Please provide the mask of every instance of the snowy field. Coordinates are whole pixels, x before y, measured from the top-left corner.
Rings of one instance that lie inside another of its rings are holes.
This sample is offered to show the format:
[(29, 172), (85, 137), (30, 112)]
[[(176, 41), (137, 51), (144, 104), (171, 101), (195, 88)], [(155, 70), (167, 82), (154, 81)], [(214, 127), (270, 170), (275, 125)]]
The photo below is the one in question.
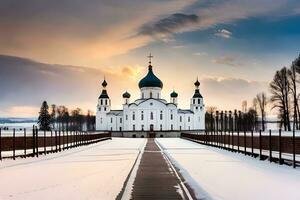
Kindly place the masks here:
[(285, 199), (292, 200), (300, 200), (300, 169), (294, 169), (288, 166), (282, 166), (266, 161), (262, 161), (246, 156), (195, 143), (190, 141), (178, 138), (159, 138), (155, 140), (163, 147), (166, 154), (170, 157), (172, 161), (195, 191), (198, 198), (230, 200), (264, 200), (268, 199), (277, 200)]
[(31, 199), (56, 200), (80, 200), (85, 199), (94, 200), (105, 200), (114, 199), (121, 190), (126, 179), (139, 153), (144, 147), (146, 139), (138, 138), (134, 139), (118, 138), (113, 139), (91, 145), (73, 149), (59, 153), (42, 156), (35, 158), (19, 159), (15, 161), (11, 160), (5, 160), (0, 163), (0, 200), (27, 200)]

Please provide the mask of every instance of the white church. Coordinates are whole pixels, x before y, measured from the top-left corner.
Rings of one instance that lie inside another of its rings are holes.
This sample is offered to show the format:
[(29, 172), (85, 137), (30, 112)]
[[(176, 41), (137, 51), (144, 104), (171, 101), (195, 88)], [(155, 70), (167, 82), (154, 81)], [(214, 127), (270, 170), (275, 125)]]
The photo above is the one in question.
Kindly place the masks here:
[(161, 97), (161, 91), (163, 87), (162, 81), (154, 74), (152, 65), (151, 64), (151, 53), (149, 57), (150, 58), (147, 75), (142, 79), (140, 81), (138, 85), (140, 89), (140, 98), (130, 102), (130, 95), (127, 91), (122, 95), (124, 100), (123, 106), (123, 110), (111, 110), (111, 102), (106, 88), (108, 84), (105, 79), (102, 84), (103, 88), (98, 100), (96, 116), (96, 131), (112, 131), (116, 136), (135, 137), (157, 137), (155, 136), (165, 137), (178, 136), (179, 132), (190, 131), (200, 131), (205, 129), (205, 108), (202, 96), (199, 89), (200, 83), (197, 79), (195, 83), (195, 91), (190, 101), (190, 109), (180, 109), (177, 107), (178, 95), (174, 90), (170, 95), (170, 100), (169, 102)]

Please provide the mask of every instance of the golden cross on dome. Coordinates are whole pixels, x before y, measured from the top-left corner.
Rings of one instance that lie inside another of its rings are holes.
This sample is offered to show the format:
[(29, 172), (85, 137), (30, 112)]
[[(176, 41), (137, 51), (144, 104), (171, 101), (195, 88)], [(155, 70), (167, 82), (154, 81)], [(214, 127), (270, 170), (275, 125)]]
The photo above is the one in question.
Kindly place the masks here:
[(151, 64), (151, 61), (153, 57), (151, 54), (151, 52), (148, 57), (149, 59), (149, 64)]

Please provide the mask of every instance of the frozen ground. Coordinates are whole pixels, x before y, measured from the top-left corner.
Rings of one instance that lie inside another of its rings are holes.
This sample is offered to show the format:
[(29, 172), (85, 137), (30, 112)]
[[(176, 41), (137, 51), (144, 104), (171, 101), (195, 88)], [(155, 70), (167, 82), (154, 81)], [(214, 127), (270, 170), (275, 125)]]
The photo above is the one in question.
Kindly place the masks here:
[(217, 148), (209, 147), (186, 140), (178, 138), (158, 138), (157, 141), (163, 148), (172, 161), (195, 191), (198, 198), (230, 200), (263, 200), (267, 199), (278, 200), (284, 199), (295, 200), (300, 200), (300, 170), (287, 166), (283, 166), (265, 161), (260, 161), (251, 157), (218, 149)]
[(18, 159), (17, 161), (7, 160), (0, 162), (0, 199), (3, 200), (24, 200), (41, 199), (45, 200), (49, 199), (62, 200), (68, 199), (77, 200), (87, 199), (91, 200), (96, 199), (101, 199), (105, 200), (114, 199), (122, 189), (123, 184), (135, 161), (140, 150), (144, 147), (146, 140), (139, 138), (134, 139), (118, 138), (112, 138), (114, 139), (87, 146), (77, 148), (54, 154), (51, 154), (37, 158)]

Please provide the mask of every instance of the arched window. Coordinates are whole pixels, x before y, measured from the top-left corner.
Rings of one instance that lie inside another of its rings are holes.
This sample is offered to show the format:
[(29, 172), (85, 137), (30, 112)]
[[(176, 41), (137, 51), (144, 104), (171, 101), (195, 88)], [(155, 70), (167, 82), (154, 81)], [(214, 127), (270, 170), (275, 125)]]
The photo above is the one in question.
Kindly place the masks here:
[(142, 110), (141, 113), (141, 120), (144, 120), (144, 115)]
[(153, 120), (153, 112), (151, 112), (150, 115), (150, 119)]
[(171, 130), (173, 130), (173, 124), (171, 124)]
[(144, 131), (144, 125), (142, 125), (141, 128), (142, 131)]
[(111, 123), (113, 123), (113, 118), (111, 116)]
[(126, 114), (125, 119), (128, 120), (128, 115), (127, 116)]
[(107, 99), (105, 99), (105, 105), (107, 105)]
[(152, 91), (150, 91), (150, 98), (152, 98)]
[(173, 114), (171, 114), (170, 117), (171, 120), (173, 120)]
[(188, 117), (188, 122), (190, 122), (190, 117)]
[(182, 122), (182, 116), (180, 116), (180, 122)]
[(132, 119), (133, 120), (135, 120), (135, 112), (133, 112)]
[(198, 99), (198, 104), (200, 104), (200, 99)]
[(142, 91), (142, 99), (144, 99), (144, 93)]
[(100, 105), (103, 105), (103, 99), (100, 100)]
[(180, 127), (180, 131), (182, 129), (181, 125)]
[(160, 111), (160, 120), (164, 119), (163, 118), (163, 111)]
[(193, 99), (193, 104), (195, 104), (195, 99)]
[(133, 125), (133, 131), (135, 131), (135, 125)]
[(160, 124), (160, 130), (162, 130), (162, 124)]

